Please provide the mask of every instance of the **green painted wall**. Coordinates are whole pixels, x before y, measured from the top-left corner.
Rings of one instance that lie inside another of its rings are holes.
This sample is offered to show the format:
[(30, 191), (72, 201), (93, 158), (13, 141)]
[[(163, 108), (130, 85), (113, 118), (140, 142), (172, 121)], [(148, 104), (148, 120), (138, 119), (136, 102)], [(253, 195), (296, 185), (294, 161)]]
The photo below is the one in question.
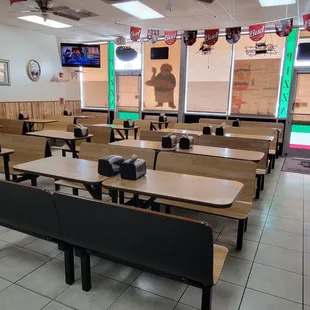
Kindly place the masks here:
[(133, 112), (120, 112), (118, 113), (119, 115), (119, 119), (123, 120), (130, 119), (135, 120), (139, 120), (139, 113)]
[(109, 107), (112, 112), (115, 108), (115, 79), (114, 60), (115, 55), (114, 48), (114, 43), (109, 41), (108, 46), (108, 92), (108, 97)]

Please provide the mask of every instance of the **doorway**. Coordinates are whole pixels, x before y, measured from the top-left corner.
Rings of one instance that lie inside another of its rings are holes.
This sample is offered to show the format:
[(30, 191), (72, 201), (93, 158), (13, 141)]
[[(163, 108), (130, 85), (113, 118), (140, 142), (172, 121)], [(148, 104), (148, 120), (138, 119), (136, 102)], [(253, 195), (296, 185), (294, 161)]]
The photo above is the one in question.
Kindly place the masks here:
[(117, 90), (116, 99), (116, 104), (115, 108), (116, 114), (116, 118), (122, 119), (126, 119), (130, 118), (136, 120), (140, 118), (141, 110), (141, 74), (131, 75), (122, 73), (120, 74), (116, 74), (116, 92)]
[(288, 116), (286, 125), (285, 144), (284, 153), (291, 157), (310, 158), (310, 86), (310, 68), (302, 69), (295, 70), (293, 78), (293, 90), (291, 96)]

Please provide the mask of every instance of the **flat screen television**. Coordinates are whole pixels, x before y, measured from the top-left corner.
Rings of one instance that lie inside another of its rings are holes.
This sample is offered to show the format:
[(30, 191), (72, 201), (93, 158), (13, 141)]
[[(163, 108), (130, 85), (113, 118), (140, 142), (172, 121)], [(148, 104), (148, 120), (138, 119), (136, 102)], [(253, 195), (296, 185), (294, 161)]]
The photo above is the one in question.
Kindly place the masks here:
[(169, 48), (167, 47), (162, 47), (158, 48), (151, 48), (151, 58), (152, 60), (161, 59), (169, 59)]
[(298, 44), (297, 61), (309, 61), (310, 59), (310, 43), (302, 43)]
[(61, 49), (62, 67), (81, 67), (100, 68), (101, 65), (100, 60), (100, 45), (93, 45), (73, 44), (69, 44), (61, 43)]

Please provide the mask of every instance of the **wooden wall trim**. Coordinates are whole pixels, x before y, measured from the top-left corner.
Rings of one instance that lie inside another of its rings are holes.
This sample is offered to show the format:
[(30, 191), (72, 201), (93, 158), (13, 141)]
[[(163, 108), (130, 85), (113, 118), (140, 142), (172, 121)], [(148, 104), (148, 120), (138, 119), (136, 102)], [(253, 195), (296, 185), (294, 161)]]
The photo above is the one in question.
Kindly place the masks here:
[(58, 101), (38, 101), (16, 102), (0, 102), (0, 118), (13, 119), (18, 119), (19, 112), (28, 112), (30, 118), (43, 119), (45, 115), (49, 114), (62, 115), (65, 109), (69, 110), (75, 115), (81, 114), (81, 100), (66, 100), (64, 104), (62, 104)]

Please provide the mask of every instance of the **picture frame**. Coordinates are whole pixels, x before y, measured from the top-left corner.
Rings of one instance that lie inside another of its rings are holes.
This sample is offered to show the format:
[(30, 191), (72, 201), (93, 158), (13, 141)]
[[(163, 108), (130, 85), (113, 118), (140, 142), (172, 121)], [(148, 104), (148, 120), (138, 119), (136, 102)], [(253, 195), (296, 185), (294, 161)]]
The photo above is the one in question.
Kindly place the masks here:
[(10, 73), (10, 64), (9, 60), (1, 59), (0, 60), (0, 86), (11, 86)]

